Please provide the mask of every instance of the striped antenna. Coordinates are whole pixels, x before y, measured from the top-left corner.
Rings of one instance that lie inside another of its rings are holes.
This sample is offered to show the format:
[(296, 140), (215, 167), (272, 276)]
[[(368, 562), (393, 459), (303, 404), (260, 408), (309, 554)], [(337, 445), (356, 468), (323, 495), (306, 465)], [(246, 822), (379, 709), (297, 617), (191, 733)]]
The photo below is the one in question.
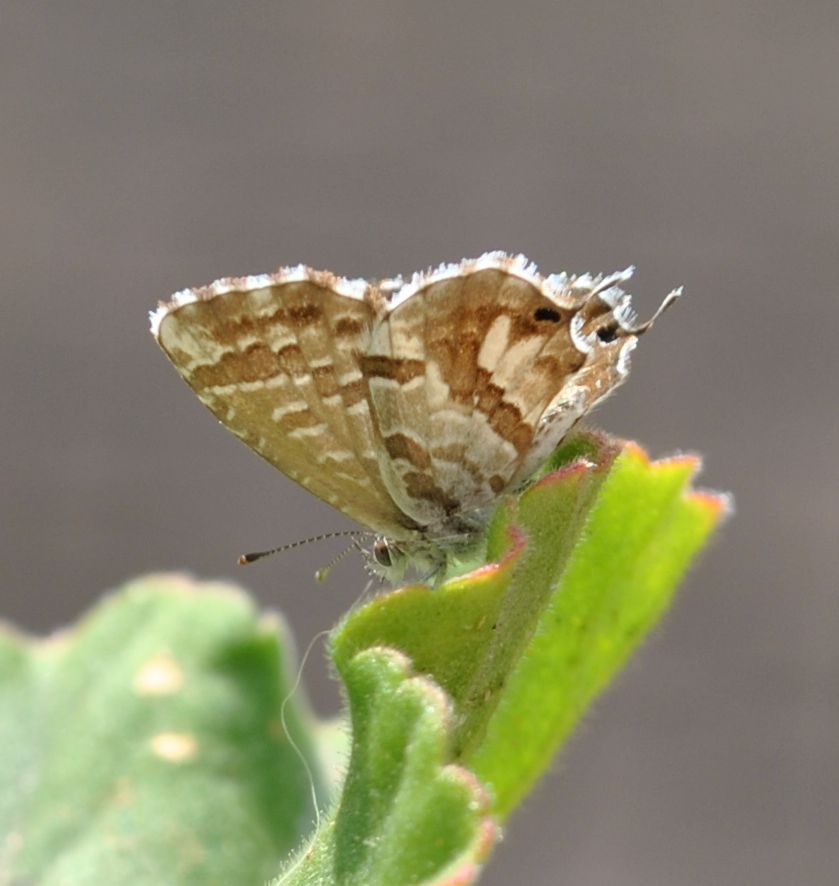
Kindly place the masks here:
[(361, 551), (361, 547), (358, 538), (354, 538), (351, 544), (349, 545), (331, 560), (326, 566), (319, 569), (315, 572), (315, 578), (320, 584), (326, 581), (334, 568), (347, 554), (354, 550)]
[[(370, 534), (360, 530), (342, 530), (325, 533), (288, 543), (265, 551), (242, 554), (238, 559), (238, 564), (244, 566), (273, 555), (312, 543), (334, 538), (350, 536), (356, 538)], [(348, 550), (358, 545), (354, 543)], [(330, 564), (329, 569), (334, 564)]]

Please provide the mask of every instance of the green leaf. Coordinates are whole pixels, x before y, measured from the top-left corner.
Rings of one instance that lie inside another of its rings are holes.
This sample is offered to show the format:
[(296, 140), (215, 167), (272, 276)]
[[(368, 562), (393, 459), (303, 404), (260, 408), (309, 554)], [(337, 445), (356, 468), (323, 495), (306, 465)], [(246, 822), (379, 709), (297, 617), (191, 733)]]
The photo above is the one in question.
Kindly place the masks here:
[(651, 464), (639, 448), (596, 435), (581, 435), (569, 441), (546, 468), (548, 472), (522, 494), (500, 506), (487, 532), (487, 565), (433, 589), (413, 585), (382, 596), (350, 615), (333, 637), (333, 657), (339, 668), (360, 650), (372, 646), (390, 646), (408, 655), (419, 672), (429, 674), (451, 697), (458, 713), (454, 755), (493, 790), (496, 815), (506, 816), (536, 780), (586, 708), (663, 613), (686, 567), (726, 510), (724, 498), (688, 490), (699, 460), (690, 456)]
[(333, 636), (332, 655), (346, 686), (352, 721), (352, 745), (336, 724), (313, 724), (297, 693), (280, 716), (288, 692), (282, 624), (258, 617), (247, 597), (225, 585), (200, 584), (170, 575), (138, 581), (100, 606), (74, 630), (41, 642), (0, 631), (0, 882), (52, 884), (122, 883), (261, 883), (305, 837), (314, 818), (311, 790), (325, 803), (336, 759), (351, 758), (341, 797), (277, 883), (292, 886), (396, 886), (474, 882), (497, 834), (489, 813), (502, 820), (524, 796), (586, 709), (666, 609), (679, 578), (725, 512), (725, 498), (689, 489), (699, 460), (687, 456), (651, 464), (640, 449), (596, 435), (578, 435), (565, 444), (528, 489), (499, 506), (478, 550), (485, 565), (431, 589), (416, 585), (385, 594), (350, 615)]
[[(178, 576), (159, 576), (137, 581), (96, 608), (75, 629), (38, 642), (4, 631), (0, 638), (0, 882), (72, 885), (99, 883), (164, 884), (261, 883), (276, 870), (278, 861), (294, 849), (312, 826), (314, 816), (308, 776), (282, 725), (280, 709), (290, 683), (284, 675), (285, 631), (276, 620), (260, 620), (246, 596), (224, 584), (198, 584)], [(324, 782), (297, 692), (284, 714), (296, 744), (305, 754), (319, 790)]]
[(488, 797), (473, 775), (459, 766), (448, 765), (451, 724), (450, 704), (444, 693), (428, 679), (414, 676), (409, 660), (392, 650), (374, 648), (362, 652), (343, 664), (341, 675), (347, 691), (352, 721), (352, 755), (341, 801), (331, 816), (321, 824), (316, 837), (285, 874), (276, 879), (275, 886), (406, 886), (413, 884), (467, 884), (473, 882), (497, 834), (487, 815)]

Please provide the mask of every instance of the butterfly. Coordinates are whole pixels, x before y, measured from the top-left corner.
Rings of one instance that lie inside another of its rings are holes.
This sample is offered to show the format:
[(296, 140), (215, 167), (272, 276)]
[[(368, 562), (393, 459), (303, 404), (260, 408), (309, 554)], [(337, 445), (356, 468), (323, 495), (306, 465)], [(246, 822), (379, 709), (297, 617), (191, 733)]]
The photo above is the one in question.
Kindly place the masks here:
[(223, 279), (205, 287), (180, 291), (150, 315), (152, 333), (179, 373), (216, 417), (249, 447), (304, 488), (363, 525), (378, 537), (371, 560), (383, 574), (411, 562), (440, 566), (451, 543), (474, 536), (491, 504), (526, 481), (581, 417), (626, 379), (630, 355), (639, 337), (682, 292), (673, 289), (650, 320), (637, 325), (628, 296), (621, 288), (634, 269), (605, 276), (555, 274), (543, 277), (524, 256), (492, 252), (402, 279), (350, 280), (302, 266), (281, 269), (275, 274)]

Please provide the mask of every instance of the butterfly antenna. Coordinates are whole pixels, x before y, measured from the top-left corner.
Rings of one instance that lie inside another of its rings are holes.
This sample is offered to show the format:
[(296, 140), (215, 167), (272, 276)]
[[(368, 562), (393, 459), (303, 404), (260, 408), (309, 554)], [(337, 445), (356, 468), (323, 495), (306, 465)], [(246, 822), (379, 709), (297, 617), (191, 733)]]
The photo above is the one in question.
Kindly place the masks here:
[(238, 558), (239, 565), (247, 565), (276, 554), (312, 543), (338, 537), (345, 537), (350, 536), (356, 538), (363, 537), (364, 533), (358, 530), (339, 530), (325, 533), (288, 543), (275, 548), (259, 552), (255, 552), (243, 554)]
[(360, 543), (358, 538), (354, 538), (351, 544), (349, 545), (333, 558), (326, 566), (319, 569), (315, 572), (315, 580), (321, 583), (326, 581), (334, 568), (340, 561), (344, 559), (346, 555), (355, 550), (360, 552), (361, 548)]
[(659, 307), (650, 319), (636, 326), (627, 329), (626, 331), (633, 335), (641, 335), (650, 329), (658, 318), (674, 303), (683, 295), (683, 287), (678, 287), (670, 292), (664, 299)]

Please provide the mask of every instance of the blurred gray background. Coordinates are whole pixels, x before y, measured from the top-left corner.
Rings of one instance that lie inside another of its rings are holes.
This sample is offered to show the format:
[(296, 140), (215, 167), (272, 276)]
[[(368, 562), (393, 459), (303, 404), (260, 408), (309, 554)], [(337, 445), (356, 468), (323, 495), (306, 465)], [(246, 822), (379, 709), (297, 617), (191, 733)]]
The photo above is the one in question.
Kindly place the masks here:
[[(0, 237), (3, 508), (1, 605), (5, 617), (41, 633), (74, 619), (104, 591), (145, 570), (186, 568), (201, 576), (233, 576), (287, 614), (301, 646), (348, 607), (363, 580), (358, 562), (346, 563), (326, 587), (311, 578), (337, 547), (318, 544), (240, 572), (236, 554), (349, 524), (263, 463), (217, 425), (177, 376), (147, 332), (146, 311), (175, 289), (303, 261), (353, 277), (402, 273), (496, 248), (524, 252), (546, 271), (610, 271), (636, 263), (635, 302), (645, 316), (675, 283), (688, 293), (636, 352), (632, 380), (595, 416), (599, 426), (641, 440), (655, 455), (695, 449), (707, 459), (701, 485), (735, 492), (738, 512), (691, 574), (670, 617), (586, 721), (540, 788), (512, 821), (483, 881), (487, 884), (829, 884), (839, 876), (839, 679), (837, 575), (837, 247), (839, 243), (839, 6), (831, 2), (557, 2), (53, 3), (0, 1)], [(313, 661), (305, 674), (317, 709), (328, 714), (337, 705), (321, 662)]]

